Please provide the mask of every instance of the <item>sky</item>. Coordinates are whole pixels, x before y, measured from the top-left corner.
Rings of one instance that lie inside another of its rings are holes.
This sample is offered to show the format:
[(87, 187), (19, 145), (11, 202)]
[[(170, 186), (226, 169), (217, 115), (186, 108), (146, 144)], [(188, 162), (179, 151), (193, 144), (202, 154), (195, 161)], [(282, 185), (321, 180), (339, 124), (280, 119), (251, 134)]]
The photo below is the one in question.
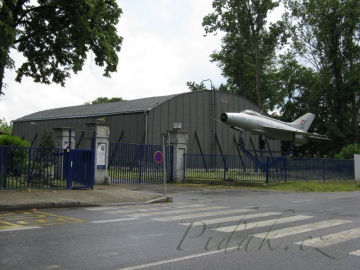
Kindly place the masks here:
[[(120, 97), (124, 99), (132, 99), (181, 93), (190, 91), (186, 85), (186, 81), (194, 81), (198, 83), (209, 78), (216, 87), (226, 81), (217, 65), (209, 61), (212, 52), (221, 48), (221, 34), (216, 36), (212, 35), (204, 36), (205, 32), (201, 24), (203, 17), (212, 12), (212, 0), (118, 0), (118, 4), (122, 9), (123, 13), (117, 26), (118, 34), (124, 38), (119, 57), (118, 69), (116, 73), (112, 73), (111, 78), (102, 77), (103, 69), (96, 66), (93, 60), (94, 55), (90, 52), (82, 71), (74, 75), (66, 81), (65, 87), (55, 84), (46, 85), (33, 82), (31, 78), (24, 77), (21, 83), (14, 82), (16, 75), (14, 70), (7, 70), (5, 74), (5, 82), (7, 86), (4, 90), (5, 94), (0, 97), (0, 119), (4, 118), (8, 122), (29, 114), (42, 110), (75, 105), (80, 105), (100, 97)], [(18, 52), (12, 51), (11, 56), (15, 61), (16, 66), (20, 65), (23, 58)], [(208, 81), (204, 83), (210, 90), (210, 82)]]
[[(205, 33), (201, 25), (203, 17), (212, 11), (211, 0), (118, 0), (118, 4), (122, 8), (123, 14), (117, 27), (119, 35), (124, 38), (119, 57), (118, 71), (112, 74), (110, 78), (102, 77), (103, 69), (96, 66), (93, 60), (94, 56), (90, 53), (82, 71), (68, 79), (64, 88), (56, 84), (46, 85), (33, 82), (31, 78), (24, 77), (21, 83), (15, 82), (15, 70), (7, 70), (5, 76), (6, 89), (4, 90), (5, 94), (0, 100), (0, 119), (4, 118), (9, 122), (28, 114), (43, 110), (61, 107), (84, 104), (101, 96), (112, 97), (121, 97), (125, 99), (132, 99), (181, 93), (189, 91), (186, 85), (187, 80), (199, 82), (210, 78), (215, 86), (225, 81), (215, 63), (210, 63), (209, 56), (213, 51), (220, 48), (220, 36), (212, 36), (203, 37)], [(23, 57), (13, 50), (11, 55), (18, 67)]]

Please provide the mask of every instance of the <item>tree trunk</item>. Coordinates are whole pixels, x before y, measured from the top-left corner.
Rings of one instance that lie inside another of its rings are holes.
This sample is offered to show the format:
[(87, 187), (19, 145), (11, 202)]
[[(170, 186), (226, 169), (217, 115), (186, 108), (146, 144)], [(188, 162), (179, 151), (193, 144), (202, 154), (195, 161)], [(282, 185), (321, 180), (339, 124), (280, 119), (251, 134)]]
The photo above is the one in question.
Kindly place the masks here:
[(257, 104), (260, 109), (263, 109), (263, 106), (261, 96), (261, 79), (260, 81), (261, 71), (259, 57), (258, 47), (258, 43), (256, 41), (255, 48), (255, 53), (256, 71), (256, 90), (257, 100)]

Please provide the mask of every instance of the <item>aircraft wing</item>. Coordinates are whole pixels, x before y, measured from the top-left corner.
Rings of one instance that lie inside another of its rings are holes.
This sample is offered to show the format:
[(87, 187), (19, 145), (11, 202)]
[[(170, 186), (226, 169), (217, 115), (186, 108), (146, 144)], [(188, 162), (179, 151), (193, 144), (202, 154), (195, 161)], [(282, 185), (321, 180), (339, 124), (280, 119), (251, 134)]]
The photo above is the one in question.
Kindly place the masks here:
[(261, 125), (262, 129), (268, 133), (272, 134), (285, 135), (293, 134), (300, 135), (313, 139), (328, 140), (330, 139), (327, 136), (316, 133), (312, 133), (294, 130), (289, 130), (281, 129), (263, 125)]
[(328, 140), (330, 140), (327, 136), (316, 133), (307, 133), (303, 135), (313, 139)]

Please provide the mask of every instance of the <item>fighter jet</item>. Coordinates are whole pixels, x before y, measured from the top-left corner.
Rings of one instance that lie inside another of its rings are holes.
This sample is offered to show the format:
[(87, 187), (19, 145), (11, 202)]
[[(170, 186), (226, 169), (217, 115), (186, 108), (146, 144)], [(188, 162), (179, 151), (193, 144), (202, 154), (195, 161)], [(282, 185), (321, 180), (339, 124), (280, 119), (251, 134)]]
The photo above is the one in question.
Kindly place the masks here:
[(251, 110), (246, 110), (239, 113), (222, 113), (220, 118), (222, 122), (228, 125), (232, 128), (241, 132), (246, 131), (250, 133), (266, 137), (270, 139), (285, 141), (289, 141), (298, 146), (302, 145), (308, 142), (308, 139), (313, 139), (330, 140), (326, 136), (315, 133), (311, 133), (307, 132), (315, 117), (315, 115), (311, 113), (307, 113), (291, 123), (280, 121)]

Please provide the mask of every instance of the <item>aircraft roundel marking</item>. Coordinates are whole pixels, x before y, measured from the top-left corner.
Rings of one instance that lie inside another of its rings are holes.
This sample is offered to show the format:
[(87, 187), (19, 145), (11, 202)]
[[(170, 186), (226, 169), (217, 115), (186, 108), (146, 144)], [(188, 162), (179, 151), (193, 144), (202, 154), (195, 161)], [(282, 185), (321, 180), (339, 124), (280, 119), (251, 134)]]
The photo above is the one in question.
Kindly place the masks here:
[(306, 122), (306, 120), (302, 119), (301, 122), (301, 129), (304, 129)]

